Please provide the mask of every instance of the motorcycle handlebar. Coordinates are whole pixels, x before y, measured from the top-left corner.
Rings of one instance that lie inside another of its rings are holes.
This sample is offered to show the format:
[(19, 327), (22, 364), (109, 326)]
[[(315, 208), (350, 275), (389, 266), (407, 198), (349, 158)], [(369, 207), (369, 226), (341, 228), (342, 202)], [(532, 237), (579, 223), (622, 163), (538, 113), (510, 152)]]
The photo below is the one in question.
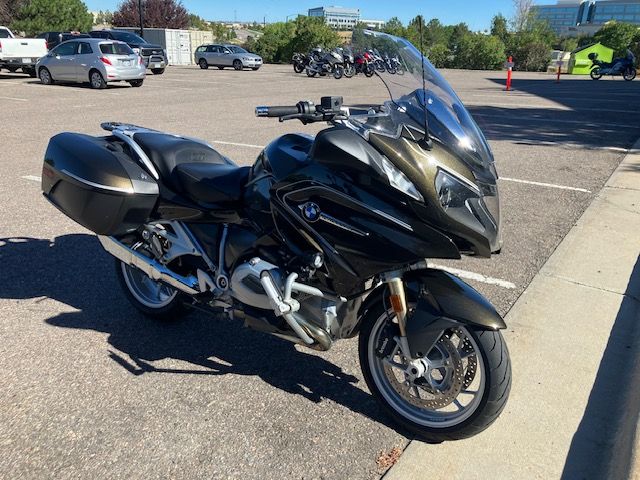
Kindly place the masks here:
[(256, 107), (255, 111), (256, 117), (281, 117), (289, 115), (294, 115), (300, 113), (298, 105), (293, 106), (260, 106)]

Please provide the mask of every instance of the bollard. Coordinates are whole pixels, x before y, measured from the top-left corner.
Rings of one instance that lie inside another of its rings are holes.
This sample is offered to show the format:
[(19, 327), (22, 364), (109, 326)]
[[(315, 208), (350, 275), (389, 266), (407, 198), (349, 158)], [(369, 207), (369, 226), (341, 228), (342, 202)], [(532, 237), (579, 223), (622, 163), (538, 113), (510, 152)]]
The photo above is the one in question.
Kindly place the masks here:
[(560, 83), (561, 69), (561, 68), (559, 65), (557, 71), (557, 76), (556, 83)]
[(512, 56), (509, 56), (506, 64), (507, 68), (507, 76), (506, 91), (510, 91), (511, 90), (512, 78), (512, 70), (514, 65)]

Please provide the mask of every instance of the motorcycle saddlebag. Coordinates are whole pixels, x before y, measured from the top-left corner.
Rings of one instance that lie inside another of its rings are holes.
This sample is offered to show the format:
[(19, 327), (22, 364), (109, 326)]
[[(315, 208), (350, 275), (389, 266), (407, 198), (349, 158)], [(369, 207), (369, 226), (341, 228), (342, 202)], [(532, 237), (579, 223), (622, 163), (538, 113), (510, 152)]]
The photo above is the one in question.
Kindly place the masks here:
[(45, 197), (68, 217), (97, 234), (111, 236), (124, 234), (134, 230), (148, 221), (158, 199), (159, 193), (158, 184), (134, 159), (127, 145), (114, 137), (94, 137), (86, 135), (70, 133), (62, 133), (51, 138), (45, 156), (42, 174), (42, 189)]

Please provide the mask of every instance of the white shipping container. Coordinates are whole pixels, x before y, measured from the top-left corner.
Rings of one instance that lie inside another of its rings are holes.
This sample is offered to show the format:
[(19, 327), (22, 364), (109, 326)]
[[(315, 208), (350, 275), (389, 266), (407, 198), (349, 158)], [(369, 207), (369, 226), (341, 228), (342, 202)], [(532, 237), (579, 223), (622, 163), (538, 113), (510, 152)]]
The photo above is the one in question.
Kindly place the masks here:
[[(155, 28), (144, 28), (144, 39), (150, 43), (160, 45), (167, 51), (168, 61), (169, 65), (188, 65), (194, 63), (192, 53), (190, 30), (167, 29)], [(135, 33), (139, 32), (139, 27), (117, 27), (117, 29), (131, 31)]]
[(195, 51), (200, 45), (210, 44), (214, 43), (214, 37), (212, 32), (208, 31), (202, 31), (190, 30), (191, 48), (191, 61), (194, 62)]

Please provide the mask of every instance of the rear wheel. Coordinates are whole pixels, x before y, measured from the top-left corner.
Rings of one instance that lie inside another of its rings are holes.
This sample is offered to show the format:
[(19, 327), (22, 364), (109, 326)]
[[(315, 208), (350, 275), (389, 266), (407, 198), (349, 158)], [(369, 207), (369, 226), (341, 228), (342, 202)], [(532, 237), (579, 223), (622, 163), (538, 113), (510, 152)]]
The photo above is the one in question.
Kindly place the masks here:
[(594, 80), (598, 80), (602, 78), (602, 75), (600, 67), (596, 67), (590, 71), (590, 77)]
[(201, 69), (208, 69), (209, 67), (208, 63), (207, 63), (206, 59), (202, 58), (203, 59), (200, 59), (198, 63)]
[(129, 84), (133, 87), (140, 87), (143, 85), (144, 81), (145, 80), (139, 79), (141, 80), (134, 80), (129, 82)]
[(241, 61), (239, 60), (234, 60), (233, 63), (233, 68), (238, 71), (239, 71), (243, 69), (243, 65)]
[(164, 72), (164, 68), (152, 68), (151, 71), (154, 75), (162, 75)]
[(293, 63), (294, 72), (299, 74), (303, 72), (305, 67), (304, 66), (301, 62), (297, 62), (297, 61)]
[(511, 384), (511, 369), (508, 351), (500, 332), (480, 330), (469, 326), (457, 326), (445, 330), (430, 351), (423, 352), (420, 358), (409, 361), (402, 355), (398, 342), (399, 331), (393, 310), (388, 310), (379, 302), (364, 314), (359, 341), (359, 356), (364, 377), (369, 388), (386, 412), (397, 422), (416, 436), (429, 442), (463, 439), (480, 433), (496, 420), (506, 404)]
[(102, 75), (98, 70), (92, 70), (89, 75), (89, 79), (91, 88), (96, 89), (104, 89), (108, 86)]
[(635, 79), (637, 72), (635, 68), (630, 67), (630, 68), (627, 69), (623, 75), (624, 80), (627, 81), (631, 81)]
[[(141, 271), (116, 259), (115, 264), (119, 282), (131, 304), (142, 313), (150, 317), (165, 320), (174, 320), (183, 316), (188, 312), (184, 302), (184, 295), (174, 288), (160, 282), (156, 282)], [(148, 257), (153, 257), (146, 249), (143, 243), (139, 243), (133, 246), (134, 250)]]
[(40, 80), (43, 85), (51, 85), (55, 82), (54, 81), (49, 71), (46, 67), (42, 67), (39, 71), (39, 76)]

